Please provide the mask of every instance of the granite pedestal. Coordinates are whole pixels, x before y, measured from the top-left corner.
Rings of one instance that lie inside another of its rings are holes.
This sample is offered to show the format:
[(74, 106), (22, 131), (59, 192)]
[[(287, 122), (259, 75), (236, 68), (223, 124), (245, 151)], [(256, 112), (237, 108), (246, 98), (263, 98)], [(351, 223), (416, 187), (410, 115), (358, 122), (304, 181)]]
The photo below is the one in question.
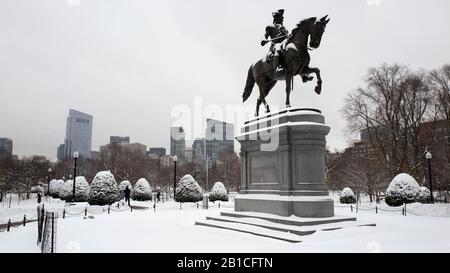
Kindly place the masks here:
[(241, 129), (240, 135), (236, 137), (241, 145), (241, 188), (235, 199), (235, 210), (268, 213), (283, 216), (314, 217), (321, 218), (334, 216), (334, 208), (333, 201), (330, 197), (325, 182), (325, 170), (326, 136), (331, 128), (325, 124), (325, 118), (318, 109), (290, 108), (285, 110), (263, 116), (247, 121)]

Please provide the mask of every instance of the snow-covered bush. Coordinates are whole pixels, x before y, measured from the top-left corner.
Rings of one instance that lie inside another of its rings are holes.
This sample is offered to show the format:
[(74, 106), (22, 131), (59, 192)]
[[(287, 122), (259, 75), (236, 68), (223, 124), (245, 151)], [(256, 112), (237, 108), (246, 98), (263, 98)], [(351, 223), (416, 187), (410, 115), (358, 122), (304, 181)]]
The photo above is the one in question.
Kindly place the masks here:
[[(84, 202), (88, 201), (89, 197), (90, 188), (88, 183), (84, 176), (78, 176), (76, 177), (75, 188), (75, 202)], [(60, 191), (60, 195), (59, 196), (62, 200), (71, 201), (72, 201), (73, 193), (73, 180), (67, 180), (63, 185)]]
[(175, 200), (178, 202), (194, 202), (201, 201), (203, 198), (202, 190), (198, 183), (196, 182), (192, 176), (188, 174), (183, 177), (180, 181), (176, 187), (175, 196)]
[(216, 182), (213, 186), (209, 195), (209, 200), (212, 201), (228, 201), (228, 196), (227, 191), (223, 183), (221, 182)]
[(141, 178), (135, 183), (132, 194), (134, 200), (143, 201), (152, 200), (152, 190), (149, 183), (148, 182), (145, 178)]
[(119, 191), (122, 199), (125, 195), (124, 190), (128, 187), (132, 193), (133, 191), (133, 187), (129, 181), (127, 180), (122, 181), (119, 185)]
[(43, 186), (39, 185), (31, 187), (30, 192), (31, 193), (39, 193), (44, 194), (45, 190)]
[(347, 204), (352, 204), (356, 203), (356, 197), (353, 191), (348, 187), (345, 187), (340, 194), (340, 203)]
[(386, 203), (390, 206), (400, 206), (406, 203), (410, 203), (414, 202), (418, 196), (420, 191), (420, 187), (416, 180), (411, 176), (405, 173), (401, 173), (396, 176), (389, 185), (385, 194), (385, 199)]
[(64, 180), (61, 179), (59, 180), (54, 179), (50, 181), (49, 187), (50, 195), (55, 198), (57, 198), (59, 197), (59, 193), (64, 183)]
[(416, 201), (417, 201), (421, 203), (429, 203), (431, 200), (431, 194), (428, 188), (424, 187), (421, 187), (419, 193), (419, 194)]
[(116, 181), (110, 171), (102, 171), (97, 173), (92, 182), (90, 186), (89, 200), (89, 204), (94, 205), (105, 205), (114, 203), (120, 199), (119, 188)]

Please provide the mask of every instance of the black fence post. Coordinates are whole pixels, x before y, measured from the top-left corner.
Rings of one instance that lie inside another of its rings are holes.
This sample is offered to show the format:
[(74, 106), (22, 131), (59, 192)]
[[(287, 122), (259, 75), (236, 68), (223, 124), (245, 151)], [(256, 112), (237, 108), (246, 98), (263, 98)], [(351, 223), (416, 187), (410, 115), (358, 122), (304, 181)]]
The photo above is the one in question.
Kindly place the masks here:
[(108, 214), (110, 214), (110, 205), (108, 205)]
[(218, 202), (218, 208), (220, 208), (220, 202)]
[(351, 203), (351, 212), (353, 212), (353, 207)]
[(7, 227), (7, 232), (11, 231), (10, 230), (11, 224), (11, 219), (9, 219)]
[(404, 205), (404, 216), (406, 216), (406, 210), (407, 212), (406, 206), (406, 202)]
[(66, 212), (64, 208), (63, 213), (63, 220), (65, 218), (65, 214)]
[(24, 215), (23, 222), (23, 226), (27, 225), (26, 224), (26, 215)]
[(154, 203), (153, 208), (154, 208), (154, 212), (156, 212), (156, 203)]
[(376, 205), (375, 209), (376, 211), (376, 215), (378, 211), (377, 206)]
[(51, 253), (54, 253), (54, 213), (53, 211), (51, 218), (52, 216), (51, 232)]
[(120, 202), (118, 202), (117, 207), (119, 211), (120, 206)]
[(195, 204), (197, 205), (197, 208), (199, 208), (199, 203)]
[(85, 216), (87, 216), (87, 206), (85, 209)]
[(133, 211), (133, 207), (131, 206), (130, 205), (131, 213)]

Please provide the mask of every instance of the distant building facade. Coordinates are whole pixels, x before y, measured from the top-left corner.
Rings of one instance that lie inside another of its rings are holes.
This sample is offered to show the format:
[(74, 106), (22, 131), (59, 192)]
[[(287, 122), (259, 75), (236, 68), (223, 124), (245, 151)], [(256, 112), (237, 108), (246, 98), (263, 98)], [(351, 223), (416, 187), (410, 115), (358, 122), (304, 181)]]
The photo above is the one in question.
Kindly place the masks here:
[(76, 110), (70, 109), (69, 112), (69, 116), (67, 117), (66, 130), (66, 135), (64, 143), (64, 158), (68, 157), (72, 157), (74, 152), (78, 151), (81, 156), (85, 158), (91, 158), (92, 131), (93, 127), (93, 116)]
[(199, 139), (195, 139), (192, 145), (192, 161), (194, 165), (198, 165), (203, 166), (205, 161), (205, 147), (206, 143), (205, 139), (201, 139), (197, 138)]
[(222, 153), (234, 153), (234, 125), (230, 123), (225, 122), (212, 119), (207, 119), (207, 127), (205, 132), (206, 144), (206, 157), (213, 162), (218, 161)]
[(120, 136), (110, 136), (110, 144), (119, 143), (130, 143), (130, 138), (127, 136), (124, 137)]
[(13, 142), (11, 139), (7, 138), (0, 138), (0, 160), (3, 160), (7, 158), (11, 158), (13, 155), (12, 156), (13, 148)]
[(57, 158), (59, 161), (64, 160), (65, 156), (65, 144), (60, 144), (57, 149)]
[(164, 156), (165, 154), (166, 156), (166, 149), (162, 147), (153, 147), (149, 148), (149, 150), (148, 154), (154, 154), (159, 156), (160, 157)]
[(160, 167), (168, 167), (172, 165), (173, 165), (173, 157), (169, 155), (165, 155), (160, 158)]
[(170, 132), (170, 155), (174, 156), (175, 154), (181, 160), (184, 158), (186, 145), (185, 147), (185, 133), (183, 127), (171, 127)]

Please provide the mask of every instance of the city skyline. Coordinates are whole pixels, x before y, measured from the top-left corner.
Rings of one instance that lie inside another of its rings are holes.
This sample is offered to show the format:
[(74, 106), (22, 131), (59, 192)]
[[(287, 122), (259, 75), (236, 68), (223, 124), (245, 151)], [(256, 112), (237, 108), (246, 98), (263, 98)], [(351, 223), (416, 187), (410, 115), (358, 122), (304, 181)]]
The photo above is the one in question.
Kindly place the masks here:
[[(67, 1), (46, 1), (42, 3), (26, 0), (4, 2), (0, 11), (0, 27), (6, 42), (0, 45), (3, 60), (0, 64), (3, 78), (0, 82), (1, 96), (7, 99), (0, 110), (1, 135), (14, 141), (14, 154), (20, 156), (38, 154), (56, 160), (56, 148), (64, 137), (65, 113), (69, 107), (92, 114), (96, 120), (91, 149), (96, 150), (113, 135), (128, 135), (136, 141), (151, 146), (170, 147), (166, 129), (175, 125), (171, 110), (182, 104), (195, 112), (194, 97), (203, 99), (202, 113), (212, 104), (225, 109), (228, 105), (249, 107), (253, 113), (256, 91), (244, 105), (241, 98), (248, 67), (267, 53), (268, 47), (258, 46), (266, 25), (272, 21), (271, 12), (281, 8), (285, 9), (285, 26), (290, 30), (303, 17), (328, 15), (331, 19), (319, 49), (311, 51), (312, 65), (320, 67), (324, 81), (322, 94), (318, 97), (314, 92), (314, 83), (303, 84), (296, 77), (291, 95), (292, 106), (316, 108), (322, 110), (328, 124), (332, 129), (327, 139), (330, 148), (343, 150), (350, 143), (345, 131), (345, 122), (340, 113), (346, 93), (362, 85), (368, 68), (385, 62), (407, 64), (412, 69), (437, 69), (450, 59), (450, 40), (437, 25), (448, 25), (448, 1), (436, 1), (431, 5), (424, 1), (377, 1), (355, 0), (339, 2), (329, 0), (321, 1), (246, 1), (237, 6), (235, 2), (184, 1), (136, 1), (129, 3), (110, 1), (106, 5), (100, 1), (80, 1), (79, 5), (69, 5)], [(284, 106), (284, 83), (278, 83), (267, 99), (274, 111), (276, 105)], [(239, 128), (241, 124), (234, 119), (223, 119)], [(179, 68), (174, 72), (172, 64), (176, 62)], [(197, 10), (208, 10), (199, 17)], [(18, 104), (27, 111), (17, 111)], [(252, 20), (247, 20), (251, 11)], [(161, 43), (153, 41), (171, 41)]]

